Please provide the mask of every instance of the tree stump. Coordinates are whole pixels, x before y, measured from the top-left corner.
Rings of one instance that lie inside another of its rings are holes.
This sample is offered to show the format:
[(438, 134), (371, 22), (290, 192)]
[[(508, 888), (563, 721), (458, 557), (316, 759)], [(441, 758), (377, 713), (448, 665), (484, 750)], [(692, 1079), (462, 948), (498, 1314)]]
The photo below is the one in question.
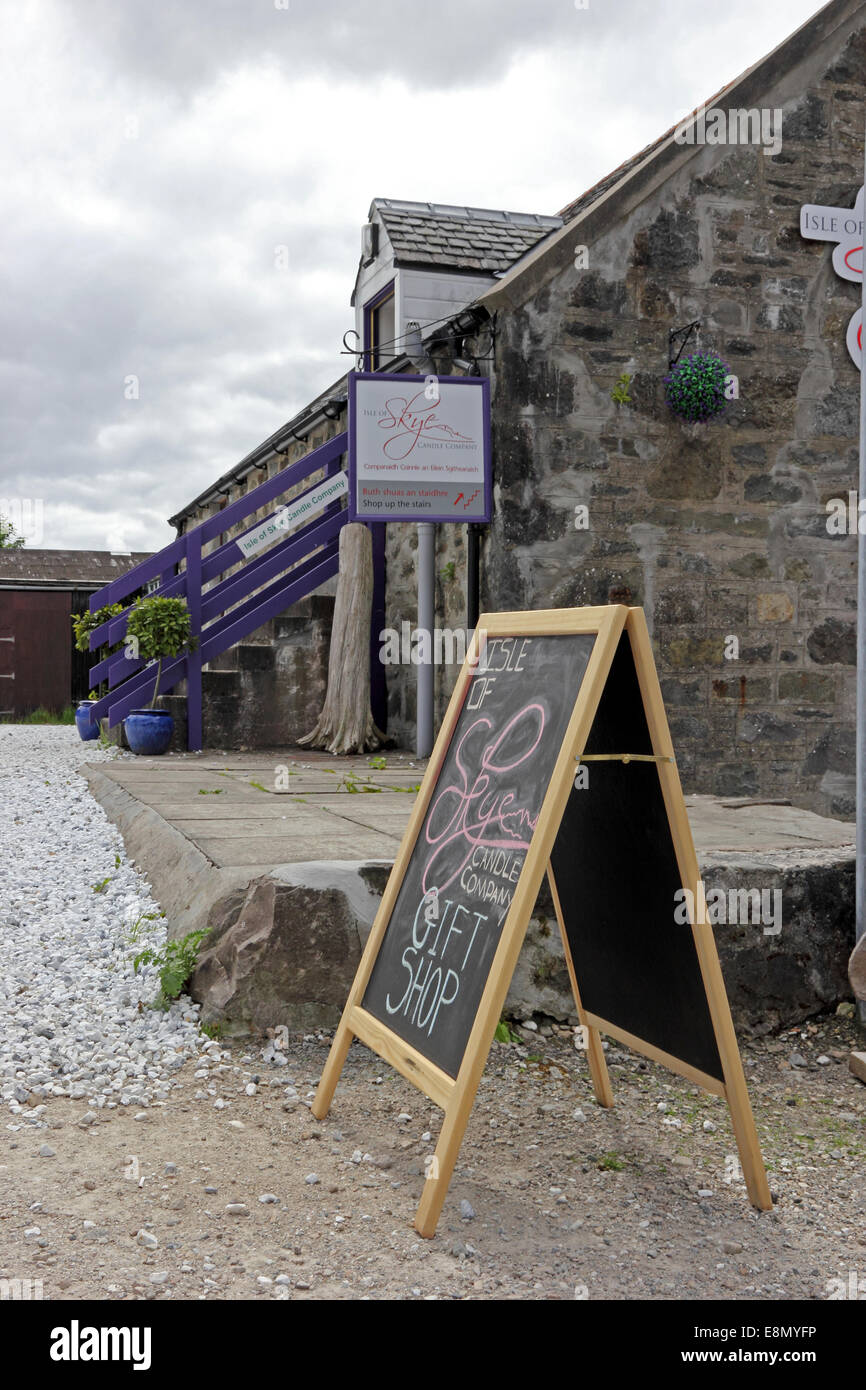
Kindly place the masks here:
[(370, 633), (373, 587), (372, 544), (369, 529), (363, 523), (348, 523), (341, 529), (339, 545), (339, 572), (329, 655), (328, 680), (324, 706), (314, 729), (299, 740), (299, 744), (322, 749), (334, 754), (360, 753), (374, 750), (388, 741), (373, 721), (370, 700)]

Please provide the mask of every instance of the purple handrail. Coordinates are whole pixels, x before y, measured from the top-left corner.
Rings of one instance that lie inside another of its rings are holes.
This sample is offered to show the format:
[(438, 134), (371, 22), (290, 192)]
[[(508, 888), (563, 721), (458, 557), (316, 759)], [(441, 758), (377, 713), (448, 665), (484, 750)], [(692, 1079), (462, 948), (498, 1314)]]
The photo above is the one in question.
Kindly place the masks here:
[[(157, 597), (185, 597), (198, 647), (164, 664), (159, 683), (161, 694), (187, 679), (188, 750), (196, 751), (202, 748), (202, 666), (337, 574), (339, 533), (349, 517), (339, 500), (328, 504), (321, 514), (260, 555), (245, 559), (235, 537), (204, 556), (202, 546), (319, 471), (330, 477), (339, 471), (349, 436), (344, 432), (270, 478), (216, 515), (203, 522), (90, 597), (91, 613), (127, 598), (158, 578)], [(116, 651), (90, 668), (91, 686), (108, 679), (109, 691), (90, 708), (93, 721), (107, 716), (112, 728), (153, 694), (156, 667)], [(90, 649), (124, 640), (129, 610), (103, 623), (91, 634)], [(243, 568), (206, 590), (202, 586), (223, 572), (242, 563)], [(264, 523), (257, 521), (248, 531), (254, 532)], [(185, 568), (175, 574), (175, 567), (184, 561)]]

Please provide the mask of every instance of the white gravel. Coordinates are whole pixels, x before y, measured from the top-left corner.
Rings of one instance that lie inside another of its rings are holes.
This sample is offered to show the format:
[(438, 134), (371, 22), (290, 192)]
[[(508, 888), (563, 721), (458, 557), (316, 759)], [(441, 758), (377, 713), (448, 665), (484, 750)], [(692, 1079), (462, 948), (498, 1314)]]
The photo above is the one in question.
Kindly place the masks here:
[[(138, 1110), (167, 1095), (175, 1071), (202, 1046), (195, 1005), (185, 997), (163, 1013), (146, 1007), (159, 990), (155, 966), (133, 973), (132, 957), (146, 945), (161, 947), (166, 939), (163, 918), (142, 922), (143, 915), (160, 913), (144, 879), (127, 860), (122, 839), (75, 770), (85, 761), (112, 760), (117, 754), (94, 743), (82, 744), (73, 726), (0, 725), (0, 1100), (10, 1113), (7, 1129), (44, 1128), (45, 1098), (63, 1095), (86, 1100), (97, 1109), (131, 1104)], [(130, 941), (130, 931), (139, 922), (139, 941)]]

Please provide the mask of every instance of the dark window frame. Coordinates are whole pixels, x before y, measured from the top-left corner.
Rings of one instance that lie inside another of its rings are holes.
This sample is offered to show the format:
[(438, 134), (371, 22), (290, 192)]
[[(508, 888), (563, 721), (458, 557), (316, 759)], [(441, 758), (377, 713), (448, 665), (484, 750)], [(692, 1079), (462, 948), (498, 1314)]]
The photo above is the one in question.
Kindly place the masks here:
[[(381, 346), (378, 340), (378, 314), (383, 305), (392, 300), (396, 301), (396, 277), (386, 285), (370, 300), (363, 306), (364, 370), (370, 372), (381, 370), (382, 365), (381, 354)], [(395, 343), (391, 343), (392, 350), (388, 353), (387, 360), (393, 359), (397, 355)], [(395, 313), (395, 334), (396, 332), (396, 311)]]

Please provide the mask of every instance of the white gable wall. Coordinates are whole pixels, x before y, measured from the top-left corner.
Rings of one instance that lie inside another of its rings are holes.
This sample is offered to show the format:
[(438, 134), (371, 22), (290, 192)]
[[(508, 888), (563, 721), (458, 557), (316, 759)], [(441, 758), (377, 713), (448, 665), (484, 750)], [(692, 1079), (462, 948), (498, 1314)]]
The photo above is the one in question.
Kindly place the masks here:
[(419, 322), (423, 336), (428, 324), (441, 322), (468, 305), (493, 284), (495, 277), (490, 274), (456, 274), (424, 268), (394, 268), (394, 252), (381, 219), (373, 215), (379, 227), (379, 250), (376, 260), (359, 271), (355, 301), (355, 328), (362, 345), (364, 334), (364, 307), (393, 280), (395, 284), (395, 312), (396, 334), (402, 339), (396, 346), (394, 357), (400, 354), (408, 322)]

